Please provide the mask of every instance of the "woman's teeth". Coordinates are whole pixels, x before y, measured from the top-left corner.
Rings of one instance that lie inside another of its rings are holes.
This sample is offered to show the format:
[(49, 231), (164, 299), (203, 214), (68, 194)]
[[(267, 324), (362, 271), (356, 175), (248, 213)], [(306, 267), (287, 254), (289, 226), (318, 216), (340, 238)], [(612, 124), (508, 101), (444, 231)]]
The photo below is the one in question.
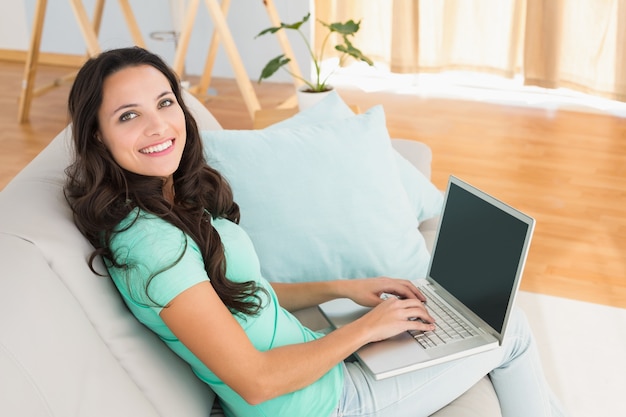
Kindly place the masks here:
[(139, 152), (143, 153), (144, 154), (150, 154), (154, 153), (161, 152), (169, 148), (173, 145), (173, 140), (169, 140), (165, 142), (158, 145), (145, 148), (139, 150)]

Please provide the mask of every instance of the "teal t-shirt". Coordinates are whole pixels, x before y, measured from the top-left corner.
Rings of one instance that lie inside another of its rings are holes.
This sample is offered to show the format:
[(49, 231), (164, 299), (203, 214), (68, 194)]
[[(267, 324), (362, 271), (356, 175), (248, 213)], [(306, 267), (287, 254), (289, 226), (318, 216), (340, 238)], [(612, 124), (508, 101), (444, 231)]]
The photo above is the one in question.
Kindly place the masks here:
[[(320, 379), (306, 388), (284, 395), (254, 406), (247, 403), (236, 393), (221, 381), (179, 341), (160, 318), (161, 308), (183, 291), (200, 282), (209, 280), (197, 244), (180, 230), (169, 223), (148, 213), (133, 211), (120, 225), (110, 245), (117, 261), (130, 266), (122, 269), (108, 266), (109, 273), (128, 306), (137, 319), (158, 335), (169, 347), (189, 364), (197, 376), (211, 387), (219, 397), (227, 416), (253, 417), (258, 416), (306, 416), (327, 417), (336, 408), (343, 385), (343, 374), (341, 366), (337, 365)], [(251, 241), (246, 233), (236, 224), (226, 219), (218, 218), (211, 222), (219, 234), (225, 251), (228, 279), (240, 282), (253, 280), (268, 291), (269, 297), (262, 294), (263, 310), (256, 316), (234, 315), (256, 348), (262, 351), (285, 345), (307, 342), (323, 336), (304, 327), (295, 317), (281, 307), (271, 286), (261, 275), (259, 261)], [(148, 280), (148, 298), (145, 291)], [(137, 220), (132, 222), (139, 212)]]

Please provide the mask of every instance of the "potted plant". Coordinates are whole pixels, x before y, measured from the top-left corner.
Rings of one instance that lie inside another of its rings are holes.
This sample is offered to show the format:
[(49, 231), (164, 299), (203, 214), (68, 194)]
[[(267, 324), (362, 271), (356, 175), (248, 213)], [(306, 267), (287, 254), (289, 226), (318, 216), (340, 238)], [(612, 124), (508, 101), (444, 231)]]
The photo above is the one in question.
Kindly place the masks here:
[[(266, 34), (273, 34), (283, 29), (288, 30), (295, 30), (303, 40), (314, 66), (314, 78), (309, 80), (297, 74), (293, 73), (286, 68), (285, 69), (291, 76), (302, 81), (304, 85), (300, 90), (305, 92), (314, 93), (326, 92), (333, 89), (326, 83), (332, 72), (322, 78), (321, 66), (324, 56), (324, 51), (328, 42), (333, 34), (341, 38), (341, 42), (336, 44), (334, 48), (339, 52), (339, 65), (342, 65), (346, 58), (351, 57), (359, 61), (365, 62), (369, 65), (373, 65), (373, 61), (365, 55), (353, 45), (349, 38), (355, 34), (360, 28), (360, 21), (356, 22), (349, 20), (343, 23), (337, 22), (328, 24), (318, 19), (317, 21), (328, 31), (322, 43), (318, 53), (314, 52), (309, 41), (301, 29), (302, 25), (306, 23), (310, 17), (310, 12), (303, 19), (295, 23), (289, 24), (281, 22), (280, 26), (267, 28), (254, 37), (255, 39)], [(263, 69), (258, 81), (259, 83), (263, 80), (269, 78), (291, 61), (283, 53), (268, 62)]]

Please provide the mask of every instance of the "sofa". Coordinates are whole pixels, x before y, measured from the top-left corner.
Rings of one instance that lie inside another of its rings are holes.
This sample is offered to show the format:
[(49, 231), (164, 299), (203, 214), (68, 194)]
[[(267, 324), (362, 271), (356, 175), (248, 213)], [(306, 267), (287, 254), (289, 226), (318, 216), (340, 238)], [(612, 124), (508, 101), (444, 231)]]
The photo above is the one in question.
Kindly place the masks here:
[[(176, 356), (153, 334), (133, 318), (107, 277), (94, 274), (85, 261), (92, 248), (73, 225), (70, 211), (63, 197), (64, 170), (71, 158), (70, 142), (71, 128), (67, 127), (55, 137), (45, 149), (0, 192), (0, 263), (2, 270), (0, 281), (0, 415), (10, 417), (52, 416), (71, 417), (131, 416), (136, 417), (202, 417), (223, 415), (212, 391), (195, 377), (187, 365)], [(435, 414), (439, 417), (501, 416), (499, 405), (489, 378), (485, 377), (465, 394)], [(393, 147), (429, 177), (431, 153), (428, 147), (418, 142), (394, 139)], [(204, 131), (222, 129), (205, 107), (188, 93), (185, 99)], [(316, 308), (296, 313), (301, 320), (314, 329), (328, 326)], [(435, 230), (432, 222), (424, 222), (421, 227), (426, 241), (431, 243)]]

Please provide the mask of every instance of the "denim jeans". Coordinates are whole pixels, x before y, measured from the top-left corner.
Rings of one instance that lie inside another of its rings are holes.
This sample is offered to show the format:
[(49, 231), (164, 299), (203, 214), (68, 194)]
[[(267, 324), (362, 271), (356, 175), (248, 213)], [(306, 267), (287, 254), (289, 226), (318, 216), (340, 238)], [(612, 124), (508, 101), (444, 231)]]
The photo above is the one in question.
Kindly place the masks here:
[(504, 342), (501, 346), (493, 350), (398, 376), (377, 381), (357, 362), (348, 362), (344, 364), (345, 381), (343, 395), (340, 400), (335, 416), (347, 417), (356, 416), (363, 417), (376, 416), (410, 417), (429, 416), (461, 395), (486, 375), (489, 375), (496, 391), (504, 417), (561, 417), (566, 415), (554, 397), (545, 380), (536, 348), (525, 316), (518, 310), (514, 309)]

